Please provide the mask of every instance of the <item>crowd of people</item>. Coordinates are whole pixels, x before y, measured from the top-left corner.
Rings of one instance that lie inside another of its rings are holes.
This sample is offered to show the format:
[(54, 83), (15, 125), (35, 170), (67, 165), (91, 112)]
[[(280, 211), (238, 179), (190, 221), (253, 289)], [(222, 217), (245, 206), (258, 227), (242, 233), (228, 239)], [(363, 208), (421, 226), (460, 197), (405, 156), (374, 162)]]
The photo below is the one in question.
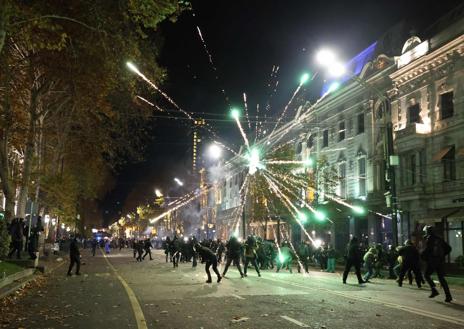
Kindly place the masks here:
[[(166, 263), (171, 263), (175, 269), (181, 263), (191, 263), (194, 268), (200, 263), (204, 263), (207, 276), (207, 284), (212, 282), (210, 268), (216, 273), (218, 283), (225, 277), (231, 265), (235, 266), (242, 278), (247, 277), (249, 266), (253, 267), (259, 278), (262, 270), (274, 270), (278, 272), (285, 269), (292, 274), (292, 268), (296, 264), (299, 272), (309, 273), (309, 265), (324, 271), (334, 273), (337, 261), (342, 259), (330, 245), (316, 247), (312, 244), (304, 241), (295, 248), (290, 241), (284, 241), (279, 245), (272, 241), (265, 240), (259, 237), (250, 235), (243, 241), (235, 236), (231, 236), (229, 240), (224, 242), (219, 239), (198, 241), (195, 237), (181, 238), (175, 235), (172, 239), (168, 236), (164, 241), (162, 247), (164, 251)], [(380, 243), (369, 247), (364, 247), (356, 237), (352, 237), (343, 256), (345, 266), (342, 278), (342, 283), (346, 284), (349, 273), (353, 267), (359, 284), (369, 283), (372, 278), (382, 278), (385, 273), (384, 269), (388, 269), (388, 279), (395, 279), (401, 288), (405, 276), (411, 285), (414, 279), (419, 289), (426, 283), (431, 287), (431, 299), (439, 294), (431, 275), (436, 272), (439, 281), (445, 293), (445, 302), (452, 302), (452, 297), (444, 275), (445, 259), (452, 249), (445, 241), (435, 234), (432, 227), (428, 226), (424, 230), (425, 234), (424, 239), (425, 246), (421, 253), (415, 244), (410, 240), (405, 241), (404, 245), (395, 248), (391, 246), (386, 250)], [(105, 239), (101, 244), (107, 254), (110, 248), (133, 248), (133, 257), (141, 263), (147, 256), (153, 260), (151, 250), (153, 246), (151, 239), (122, 239), (116, 240)], [(77, 264), (77, 274), (79, 272), (78, 250), (71, 245), (70, 252), (71, 262), (68, 274), (70, 274), (73, 264)], [(92, 252), (95, 256), (96, 240), (92, 240)], [(223, 273), (219, 274), (218, 264), (223, 264)], [(364, 266), (364, 275), (360, 272)]]

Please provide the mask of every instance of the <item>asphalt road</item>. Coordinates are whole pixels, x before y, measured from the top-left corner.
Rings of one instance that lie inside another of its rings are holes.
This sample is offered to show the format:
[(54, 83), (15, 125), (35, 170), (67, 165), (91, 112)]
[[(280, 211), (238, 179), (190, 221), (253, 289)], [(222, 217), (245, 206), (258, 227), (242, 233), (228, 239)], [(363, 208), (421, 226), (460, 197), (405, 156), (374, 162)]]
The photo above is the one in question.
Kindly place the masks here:
[(205, 284), (206, 277), (201, 263), (195, 270), (188, 262), (174, 269), (170, 263), (165, 263), (164, 254), (157, 251), (153, 261), (135, 262), (129, 250), (115, 251), (110, 255), (104, 257), (101, 253), (94, 257), (85, 249), (82, 253), (84, 263), (81, 276), (66, 277), (66, 264), (56, 270), (50, 275), (3, 304), (0, 312), (2, 328), (198, 328), (398, 328), (441, 328), (445, 329), (464, 328), (464, 290), (452, 290), (455, 301), (451, 304), (445, 303), (443, 293), (434, 299), (428, 299), (429, 288), (418, 289), (406, 283), (401, 289), (391, 280), (373, 279), (371, 283), (360, 287), (352, 273), (349, 277), (347, 286), (342, 284), (340, 274), (323, 273), (312, 270), (307, 277), (296, 273), (263, 271), (261, 279), (251, 268), (246, 279), (241, 279), (236, 269), (231, 268), (221, 283)]

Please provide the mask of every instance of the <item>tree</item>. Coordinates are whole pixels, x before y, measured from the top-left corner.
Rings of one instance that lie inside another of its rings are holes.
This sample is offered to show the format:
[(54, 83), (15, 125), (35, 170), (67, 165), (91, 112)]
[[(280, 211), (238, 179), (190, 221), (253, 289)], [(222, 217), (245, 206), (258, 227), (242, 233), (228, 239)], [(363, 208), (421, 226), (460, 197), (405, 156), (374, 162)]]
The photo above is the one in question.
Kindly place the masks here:
[[(31, 197), (43, 203), (45, 208), (53, 209), (65, 217), (73, 218), (78, 210), (81, 199), (95, 198), (102, 189), (104, 180), (120, 161), (136, 157), (138, 147), (146, 136), (142, 128), (151, 117), (146, 110), (135, 108), (132, 100), (139, 86), (128, 74), (124, 66), (126, 59), (141, 60), (147, 51), (152, 54), (157, 52), (156, 29), (159, 23), (166, 19), (175, 19), (180, 12), (188, 7), (188, 3), (174, 0), (85, 1), (73, 0), (64, 7), (60, 1), (48, 1), (46, 6), (39, 2), (28, 3), (0, 0), (0, 62), (2, 69), (0, 80), (0, 171), (1, 187), (7, 200), (6, 210), (10, 219), (13, 214), (16, 192), (19, 186), (18, 214), (23, 216), (27, 198)], [(156, 64), (156, 58), (151, 56), (143, 62), (145, 68), (159, 83), (166, 73)]]

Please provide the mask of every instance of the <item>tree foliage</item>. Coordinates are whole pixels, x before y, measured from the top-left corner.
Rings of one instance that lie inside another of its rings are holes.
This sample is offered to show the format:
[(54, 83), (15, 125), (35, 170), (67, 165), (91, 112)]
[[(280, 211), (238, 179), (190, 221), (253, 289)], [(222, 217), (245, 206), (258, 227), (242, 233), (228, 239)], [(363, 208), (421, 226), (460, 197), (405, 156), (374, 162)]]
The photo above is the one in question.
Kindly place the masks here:
[[(126, 60), (132, 60), (141, 63), (145, 72), (157, 82), (161, 82), (167, 74), (156, 62), (159, 46), (157, 27), (164, 20), (175, 20), (182, 10), (188, 9), (188, 2), (173, 0), (137, 0), (105, 1), (73, 0), (65, 2), (54, 0), (29, 2), (0, 0), (0, 170), (1, 188), (7, 199), (7, 209), (11, 218), (14, 202), (18, 201), (19, 214), (23, 213), (27, 197), (40, 203), (42, 208), (59, 216), (65, 221), (72, 221), (78, 212), (82, 200), (97, 198), (105, 190), (104, 181), (121, 162), (142, 157), (144, 143), (148, 137), (147, 126), (152, 114), (146, 109), (135, 106), (133, 100), (138, 91), (144, 88), (125, 67)], [(20, 197), (16, 201), (17, 189)]]

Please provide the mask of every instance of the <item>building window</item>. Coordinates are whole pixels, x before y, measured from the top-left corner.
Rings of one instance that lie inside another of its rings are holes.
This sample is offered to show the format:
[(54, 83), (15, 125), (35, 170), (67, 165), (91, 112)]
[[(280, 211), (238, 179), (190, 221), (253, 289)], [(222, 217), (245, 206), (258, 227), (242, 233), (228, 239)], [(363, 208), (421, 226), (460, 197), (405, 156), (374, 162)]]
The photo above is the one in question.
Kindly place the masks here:
[(363, 157), (358, 159), (358, 184), (359, 182), (358, 191), (359, 191), (358, 196), (366, 196), (366, 159), (367, 158)]
[(307, 143), (307, 148), (310, 149), (314, 146), (314, 135), (310, 135), (308, 138)]
[(423, 149), (419, 151), (419, 181), (420, 183), (424, 183), (426, 180), (426, 156), (425, 149), (424, 151)]
[(451, 91), (440, 95), (440, 119), (444, 119), (452, 117), (454, 113), (453, 95), (453, 91)]
[(322, 146), (323, 148), (328, 147), (329, 143), (329, 130), (327, 129), (323, 131), (323, 144)]
[(345, 121), (343, 121), (339, 123), (339, 139), (338, 137), (339, 142), (344, 140), (345, 138)]
[(415, 154), (411, 154), (409, 157), (409, 181), (410, 185), (415, 185), (416, 181), (416, 156)]
[(420, 110), (420, 108), (419, 104), (414, 104), (416, 105), (413, 105), (408, 108), (409, 122), (410, 124), (415, 123), (421, 123)]
[(346, 164), (345, 162), (341, 162), (339, 166), (339, 174), (340, 190), (340, 194), (339, 196), (344, 199), (346, 198)]
[(448, 152), (444, 155), (442, 159), (443, 171), (443, 177), (445, 181), (455, 180), (456, 178), (456, 169), (455, 152), (455, 148), (453, 145)]
[(357, 115), (357, 134), (365, 133), (364, 132), (365, 130), (364, 113), (361, 113)]

